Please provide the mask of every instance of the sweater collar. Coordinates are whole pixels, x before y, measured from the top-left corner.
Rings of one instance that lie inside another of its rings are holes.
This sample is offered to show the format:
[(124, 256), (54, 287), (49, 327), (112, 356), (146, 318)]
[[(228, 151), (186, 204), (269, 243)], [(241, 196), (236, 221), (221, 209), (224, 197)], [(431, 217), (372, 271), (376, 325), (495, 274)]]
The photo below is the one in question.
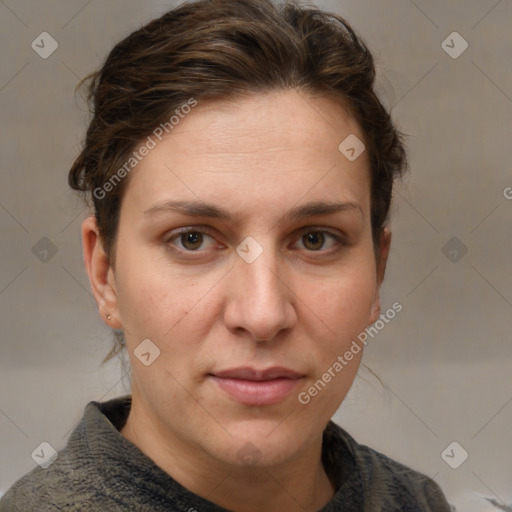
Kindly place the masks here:
[[(131, 442), (121, 435), (120, 431), (126, 422), (131, 406), (131, 395), (126, 395), (102, 403), (94, 401), (87, 404), (82, 420), (69, 438), (68, 449), (71, 458), (75, 457), (75, 462), (83, 465), (83, 460), (89, 460), (98, 474), (98, 485), (102, 486), (105, 492), (113, 488), (123, 489), (119, 500), (133, 509), (146, 506), (151, 503), (165, 504), (164, 509), (172, 505), (175, 512), (188, 512), (195, 509), (204, 512), (225, 512), (225, 510), (191, 492), (176, 481), (158, 466)], [(330, 421), (324, 430), (322, 452), (322, 460), (327, 473), (336, 488), (336, 496), (319, 512), (331, 512), (339, 508), (335, 505), (349, 495), (353, 497), (362, 496), (361, 475), (357, 475), (358, 469), (352, 438), (336, 424)], [(85, 451), (87, 456), (83, 457)]]

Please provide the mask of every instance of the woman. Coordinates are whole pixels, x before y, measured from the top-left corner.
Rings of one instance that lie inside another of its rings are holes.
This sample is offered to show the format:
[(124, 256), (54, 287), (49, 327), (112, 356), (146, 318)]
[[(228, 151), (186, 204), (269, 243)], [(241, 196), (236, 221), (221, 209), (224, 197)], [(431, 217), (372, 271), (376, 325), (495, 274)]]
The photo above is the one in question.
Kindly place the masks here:
[(373, 90), (375, 71), (371, 54), (343, 18), (290, 4), (278, 8), (266, 0), (199, 0), (171, 11), (127, 37), (113, 49), (102, 68), (89, 79), (94, 113), (82, 151), (69, 173), (70, 186), (90, 196), (93, 210), (82, 226), (85, 265), (101, 317), (119, 335), (110, 357), (126, 347), (131, 365), (133, 394), (103, 403), (89, 402), (82, 419), (57, 459), (23, 477), (5, 494), (0, 510), (238, 511), (446, 511), (450, 508), (436, 482), (359, 443), (331, 420), (355, 378), (364, 348), (363, 331), (380, 316), (379, 289), (383, 279), (392, 236), (387, 225), (393, 182), (405, 168), (405, 153), (398, 134)]

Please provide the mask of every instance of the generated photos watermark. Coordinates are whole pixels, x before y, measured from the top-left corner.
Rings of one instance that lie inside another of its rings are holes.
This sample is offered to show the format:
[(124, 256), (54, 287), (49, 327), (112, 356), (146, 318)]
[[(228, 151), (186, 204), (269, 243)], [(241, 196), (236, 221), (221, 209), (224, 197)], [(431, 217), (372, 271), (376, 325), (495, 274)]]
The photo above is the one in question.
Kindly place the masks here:
[(170, 117), (168, 121), (162, 123), (153, 130), (152, 135), (149, 135), (144, 143), (139, 146), (137, 150), (133, 152), (131, 157), (100, 187), (94, 188), (93, 195), (96, 199), (101, 200), (119, 184), (138, 164), (145, 157), (156, 147), (158, 141), (162, 141), (164, 136), (169, 134), (191, 111), (198, 103), (196, 99), (190, 98), (187, 102), (181, 105)]
[(305, 391), (300, 392), (297, 399), (302, 405), (306, 405), (326, 387), (326, 385), (338, 375), (362, 349), (362, 345), (366, 346), (368, 342), (368, 337), (373, 339), (389, 322), (395, 318), (398, 313), (402, 311), (403, 307), (401, 303), (395, 302), (392, 306), (385, 311), (375, 323), (368, 327), (358, 335), (356, 340), (353, 340), (350, 347), (343, 355), (339, 355), (333, 363), (322, 375), (318, 380)]

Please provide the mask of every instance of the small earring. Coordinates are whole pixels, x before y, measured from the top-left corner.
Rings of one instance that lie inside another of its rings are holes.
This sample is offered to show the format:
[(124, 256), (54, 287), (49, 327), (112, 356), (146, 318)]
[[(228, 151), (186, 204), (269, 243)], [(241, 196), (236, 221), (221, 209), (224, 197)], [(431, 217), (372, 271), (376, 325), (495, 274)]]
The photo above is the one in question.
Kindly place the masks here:
[(109, 314), (107, 314), (107, 320), (111, 320), (111, 315)]

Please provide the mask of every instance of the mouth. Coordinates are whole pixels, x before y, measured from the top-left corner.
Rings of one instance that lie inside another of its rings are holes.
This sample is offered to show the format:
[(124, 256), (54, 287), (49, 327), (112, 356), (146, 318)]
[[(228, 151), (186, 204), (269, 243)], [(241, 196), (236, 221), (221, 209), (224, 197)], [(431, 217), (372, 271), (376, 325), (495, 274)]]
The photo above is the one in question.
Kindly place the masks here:
[(304, 375), (290, 369), (282, 367), (273, 367), (265, 369), (258, 369), (247, 367), (218, 371), (208, 375), (213, 380), (223, 392), (227, 393), (231, 398), (243, 404), (256, 406), (277, 404), (285, 399), (298, 385)]

